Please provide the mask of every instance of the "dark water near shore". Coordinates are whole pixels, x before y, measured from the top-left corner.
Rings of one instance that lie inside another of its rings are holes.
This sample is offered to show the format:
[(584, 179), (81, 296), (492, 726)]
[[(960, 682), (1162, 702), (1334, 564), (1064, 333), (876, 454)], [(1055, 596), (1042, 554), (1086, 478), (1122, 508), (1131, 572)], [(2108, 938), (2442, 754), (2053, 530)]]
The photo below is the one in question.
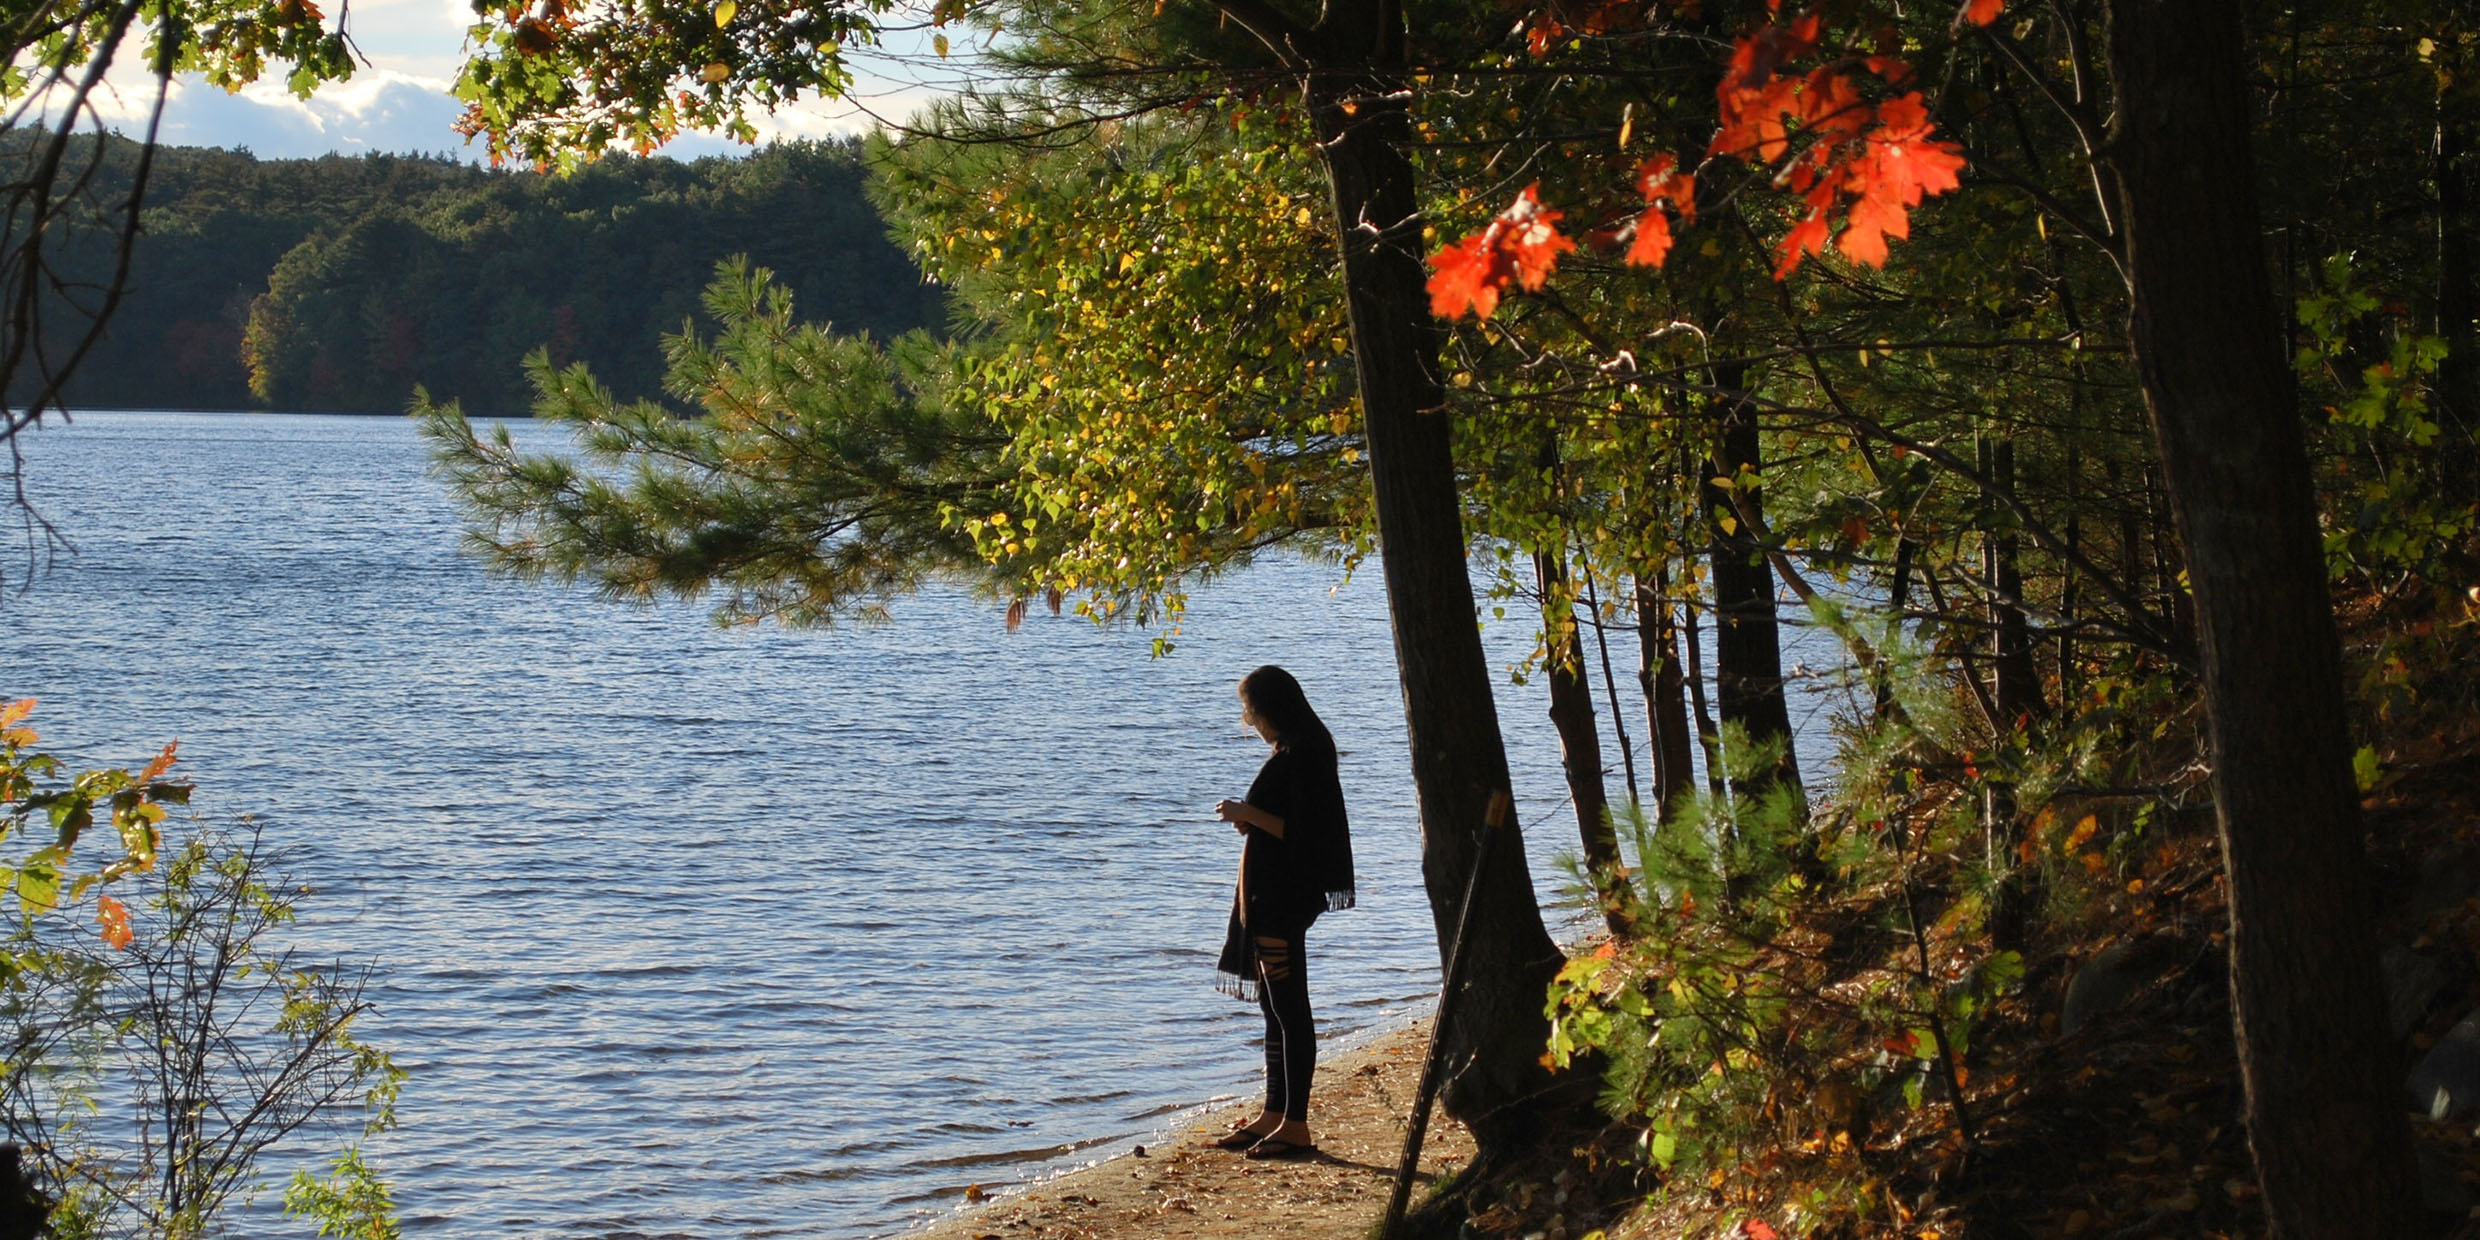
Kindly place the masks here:
[[(1250, 666), (1277, 661), (1298, 672), (1344, 748), (1364, 907), (1323, 920), (1310, 941), (1313, 985), (1328, 1038), (1361, 1036), (1422, 1011), (1437, 985), (1389, 640), (1375, 566), (1341, 589), (1332, 567), (1268, 561), (1199, 594), (1175, 655), (1151, 659), (1148, 635), (1038, 614), (1010, 636), (996, 606), (947, 590), (896, 602), (892, 625), (803, 632), (716, 628), (693, 605), (636, 609), (489, 578), (456, 548), (455, 516), (401, 419), (93, 413), (24, 437), (29, 494), (76, 547), (21, 593), (23, 560), (9, 566), (0, 699), (38, 695), (45, 741), (88, 761), (135, 764), (173, 737), (207, 816), (256, 815), (320, 892), (306, 907), (305, 942), (374, 961), (378, 1013), (364, 1032), (412, 1070), (398, 1131), (376, 1145), (413, 1236), (861, 1236), (894, 1233), (954, 1206), (965, 1185), (1006, 1183), (1111, 1153), (1253, 1083), (1255, 1013), (1210, 986), (1237, 843), (1208, 807), (1243, 789), (1265, 749), (1240, 724), (1232, 687)], [(1573, 827), (1538, 684), (1499, 693), (1538, 885), (1553, 893)], [(1500, 665), (1525, 655), (1527, 627), (1508, 622), (1488, 634)], [(308, 1231), (267, 1218), (253, 1232)]]

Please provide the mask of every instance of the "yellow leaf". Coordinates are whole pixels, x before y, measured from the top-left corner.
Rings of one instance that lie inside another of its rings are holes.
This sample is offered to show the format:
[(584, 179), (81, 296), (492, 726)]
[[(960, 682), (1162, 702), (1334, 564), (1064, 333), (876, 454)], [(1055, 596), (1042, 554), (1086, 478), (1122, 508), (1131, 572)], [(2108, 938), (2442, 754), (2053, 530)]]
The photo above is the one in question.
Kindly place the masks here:
[(721, 62), (708, 62), (701, 71), (701, 78), (708, 83), (719, 83), (725, 80), (730, 74), (729, 66)]
[(2072, 853), (2078, 850), (2093, 837), (2097, 830), (2098, 825), (2096, 816), (2089, 814), (2079, 820), (2065, 841), (2064, 851)]
[(944, 34), (934, 35), (933, 46), (936, 53), (942, 59), (947, 58), (949, 54), (949, 41)]
[(1726, 536), (1735, 536), (1738, 528), (1738, 523), (1735, 518), (1726, 514), (1716, 516), (1716, 521)]
[(727, 27), (737, 12), (737, 5), (736, 0), (720, 0), (713, 10), (713, 15), (715, 23), (718, 28)]

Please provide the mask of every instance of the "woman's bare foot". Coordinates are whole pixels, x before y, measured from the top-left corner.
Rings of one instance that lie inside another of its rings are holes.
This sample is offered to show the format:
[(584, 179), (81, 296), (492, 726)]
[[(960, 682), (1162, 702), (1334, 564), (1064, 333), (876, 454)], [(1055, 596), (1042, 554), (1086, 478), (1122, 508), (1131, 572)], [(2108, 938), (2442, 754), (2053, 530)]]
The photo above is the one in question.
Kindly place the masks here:
[(1283, 1116), (1273, 1113), (1262, 1112), (1257, 1117), (1243, 1124), (1234, 1127), (1226, 1136), (1215, 1142), (1218, 1147), (1229, 1150), (1244, 1151), (1262, 1139), (1280, 1130), (1286, 1122)]
[(1246, 1151), (1245, 1157), (1253, 1160), (1274, 1159), (1292, 1159), (1316, 1156), (1317, 1151), (1311, 1131), (1306, 1121), (1286, 1118), (1279, 1125)]

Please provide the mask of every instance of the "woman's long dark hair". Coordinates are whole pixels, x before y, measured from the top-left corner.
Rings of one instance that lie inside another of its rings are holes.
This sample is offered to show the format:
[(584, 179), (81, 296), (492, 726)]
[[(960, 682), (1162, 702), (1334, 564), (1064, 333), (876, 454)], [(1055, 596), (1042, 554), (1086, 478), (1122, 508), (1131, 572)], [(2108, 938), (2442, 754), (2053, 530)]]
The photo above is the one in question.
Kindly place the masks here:
[(1252, 713), (1275, 729), (1278, 745), (1289, 750), (1331, 757), (1336, 752), (1332, 735), (1308, 702), (1298, 681), (1287, 670), (1275, 665), (1265, 665), (1248, 674), (1239, 685), (1239, 695)]

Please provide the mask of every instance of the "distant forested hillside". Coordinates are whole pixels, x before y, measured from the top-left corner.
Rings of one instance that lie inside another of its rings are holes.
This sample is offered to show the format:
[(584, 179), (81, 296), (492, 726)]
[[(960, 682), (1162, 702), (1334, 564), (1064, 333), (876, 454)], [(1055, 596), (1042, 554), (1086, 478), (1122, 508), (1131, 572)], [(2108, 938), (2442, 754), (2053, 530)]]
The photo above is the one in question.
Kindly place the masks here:
[[(445, 158), (383, 155), (271, 161), (224, 149), (160, 149), (127, 295), (102, 345), (69, 386), (71, 407), (400, 411), (417, 384), (478, 414), (523, 414), (531, 402), (519, 360), (540, 346), (562, 363), (583, 360), (622, 396), (655, 396), (663, 369), (658, 340), (693, 315), (717, 260), (744, 252), (794, 289), (802, 317), (884, 337), (941, 321), (939, 294), (892, 243), (864, 193), (860, 145), (850, 142), (776, 145), (739, 159), (611, 159), (570, 178), (477, 169)], [(97, 283), (110, 268), (104, 248), (90, 244), (62, 257), (75, 276)], [(124, 142), (108, 164), (125, 178), (137, 148)]]

